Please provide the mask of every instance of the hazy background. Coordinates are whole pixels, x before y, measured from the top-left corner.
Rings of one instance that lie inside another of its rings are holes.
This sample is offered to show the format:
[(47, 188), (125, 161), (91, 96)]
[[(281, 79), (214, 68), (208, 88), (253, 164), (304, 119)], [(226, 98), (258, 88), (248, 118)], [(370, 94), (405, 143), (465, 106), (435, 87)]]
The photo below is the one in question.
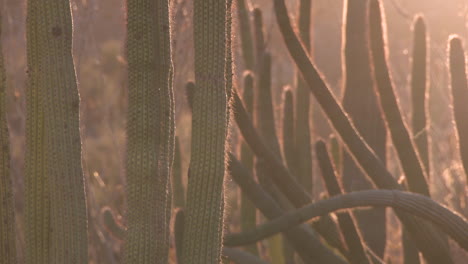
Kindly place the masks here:
[[(106, 232), (99, 219), (99, 210), (107, 205), (122, 215), (125, 207), (123, 157), (125, 141), (126, 82), (126, 60), (123, 53), (125, 35), (124, 0), (72, 0), (74, 31), (74, 56), (81, 97), (81, 118), (83, 149), (83, 163), (87, 185), (87, 194), (89, 213), (90, 263), (119, 263), (121, 243)], [(432, 151), (431, 188), (437, 200), (461, 212), (467, 213), (466, 196), (458, 197), (449, 194), (463, 187), (464, 176), (460, 169), (459, 157), (454, 145), (455, 137), (450, 106), (446, 63), (447, 40), (450, 34), (458, 34), (468, 40), (468, 0), (383, 0), (387, 18), (391, 71), (405, 116), (409, 122), (411, 110), (408, 83), (412, 38), (411, 26), (414, 15), (419, 13), (425, 15), (430, 37), (430, 96)], [(26, 56), (25, 37), (25, 0), (0, 0), (3, 50), (7, 72), (8, 116), (12, 145), (12, 171), (14, 179), (17, 214), (18, 243), (20, 255), (24, 247), (23, 224), (23, 194), (25, 99)], [(172, 11), (173, 22), (172, 26), (174, 46), (173, 57), (175, 68), (174, 88), (176, 96), (177, 133), (181, 141), (184, 168), (186, 172), (190, 146), (190, 122), (184, 92), (184, 84), (193, 78), (192, 17), (192, 0), (174, 0)], [(312, 23), (313, 58), (336, 94), (341, 95), (341, 48), (343, 0), (313, 0)], [(271, 0), (246, 0), (253, 6), (259, 6), (263, 12), (267, 49), (272, 53), (274, 98), (278, 117), (282, 85), (293, 84), (294, 68), (276, 25)], [(235, 76), (238, 84), (244, 68), (240, 55), (239, 39), (234, 37), (233, 45), (235, 56)], [(400, 260), (398, 232), (392, 232), (394, 245), (390, 243), (386, 258), (397, 264)], [(298, 0), (288, 0), (290, 16), (295, 22)], [(398, 163), (394, 161), (394, 155), (389, 154), (390, 168), (398, 176)], [(227, 213), (227, 220), (236, 229), (235, 211)], [(237, 35), (237, 13), (233, 10), (233, 32)], [(235, 208), (235, 196), (229, 201), (228, 208)], [(393, 225), (398, 227), (398, 222), (393, 218)], [(234, 131), (233, 143), (236, 136)]]

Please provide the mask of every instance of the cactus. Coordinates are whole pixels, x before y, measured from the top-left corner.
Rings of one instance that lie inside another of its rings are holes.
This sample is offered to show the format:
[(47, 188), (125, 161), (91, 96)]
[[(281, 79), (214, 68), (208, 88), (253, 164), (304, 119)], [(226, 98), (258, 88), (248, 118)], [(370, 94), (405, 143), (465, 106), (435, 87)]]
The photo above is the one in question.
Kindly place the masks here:
[(246, 70), (253, 70), (255, 65), (255, 59), (254, 48), (250, 18), (249, 14), (250, 12), (247, 0), (236, 0), (239, 29), (239, 35), (241, 43), (242, 51), (242, 55), (245, 65)]
[(466, 105), (465, 105), (468, 99), (468, 89), (466, 67), (466, 57), (463, 46), (462, 40), (457, 36), (452, 36), (450, 40), (449, 53), (449, 59), (452, 95), (453, 101), (453, 107), (454, 117), (458, 134), (460, 154), (468, 183), (468, 137), (466, 136), (468, 132), (468, 122), (466, 122), (467, 110)]
[(173, 204), (175, 208), (181, 207), (182, 209), (185, 205), (185, 190), (183, 184), (182, 163), (181, 153), (179, 140), (177, 136), (175, 138), (175, 143), (174, 162), (172, 170), (172, 175), (173, 197)]
[(255, 7), (253, 11), (254, 21), (254, 38), (255, 48), (256, 66), (256, 70), (257, 74), (261, 74), (260, 72), (262, 68), (261, 64), (262, 64), (265, 51), (265, 46), (266, 46), (264, 37), (263, 28), (263, 16), (261, 10), (257, 7)]
[[(348, 257), (350, 262), (355, 264), (366, 263), (370, 263), (365, 253), (363, 242), (359, 229), (356, 228), (355, 221), (351, 214), (345, 213), (337, 214), (339, 224), (343, 234), (344, 238), (349, 250), (349, 255)], [(322, 174), (323, 179), (329, 196), (333, 196), (342, 194), (342, 189), (335, 174), (335, 170), (329, 156), (325, 143), (321, 140), (318, 140), (315, 147), (318, 161)]]
[(72, 21), (69, 1), (45, 1), (29, 0), (27, 7), (27, 47), (28, 71), (27, 112), (27, 143), (25, 189), (27, 195), (25, 212), (26, 220), (26, 263), (87, 263), (87, 218), (83, 174), (81, 164), (81, 144), (79, 128), (79, 98), (72, 54)]
[[(0, 146), (2, 146), (0, 153), (0, 257), (1, 255), (0, 263), (5, 264), (13, 264), (17, 263), (15, 240), (15, 218), (13, 192), (12, 179), (10, 173), (10, 153), (9, 134), (7, 122), (6, 105), (6, 81), (4, 64), (3, 59), (2, 45), (0, 41)], [(2, 14), (0, 14), (0, 37), (2, 36), (1, 23)]]
[(192, 139), (192, 149), (190, 165), (190, 176), (188, 181), (185, 229), (184, 235), (182, 259), (184, 263), (220, 263), (221, 255), (223, 227), (223, 186), (225, 170), (225, 152), (228, 120), (227, 91), (226, 61), (228, 36), (226, 27), (230, 14), (227, 1), (205, 1), (195, 0), (194, 5), (194, 35), (195, 57), (195, 77), (197, 88), (193, 98)]
[(293, 95), (290, 87), (286, 86), (283, 90), (283, 120), (282, 124), (283, 132), (282, 136), (283, 140), (282, 139), (283, 147), (283, 152), (288, 168), (291, 172), (297, 176), (295, 172), (295, 166), (294, 133), (294, 112)]
[(413, 48), (412, 69), (411, 78), (412, 114), (412, 129), (414, 141), (422, 161), (426, 170), (426, 175), (430, 177), (429, 148), (428, 129), (430, 125), (429, 123), (428, 100), (429, 93), (426, 91), (429, 86), (427, 79), (427, 43), (426, 28), (423, 16), (417, 16), (414, 21), (413, 26), (414, 37), (413, 42)]
[(182, 264), (184, 263), (182, 259), (183, 245), (184, 232), (185, 218), (185, 214), (183, 209), (179, 208), (175, 213), (174, 230), (175, 243), (176, 253), (178, 264)]
[[(320, 105), (352, 155), (367, 174), (379, 188), (396, 189), (402, 188), (386, 169), (382, 162), (376, 155), (356, 130), (354, 124), (348, 118), (342, 108), (333, 95), (314, 65), (308, 58), (305, 51), (293, 30), (288, 16), (287, 9), (283, 0), (274, 0), (274, 7), (276, 15), (276, 19), (286, 46), (294, 61), (300, 70), (311, 91), (314, 95)], [(440, 236), (435, 233), (432, 226), (420, 221), (400, 210), (396, 210), (397, 215), (407, 227), (419, 248), (430, 262), (450, 262), (451, 259), (444, 241)], [(379, 10), (379, 3), (374, 0), (371, 0), (370, 5), (371, 5), (370, 12), (375, 12), (375, 9)]]
[[(313, 231), (306, 225), (301, 225), (292, 228), (284, 233), (286, 237), (301, 258), (307, 263), (345, 263), (341, 257), (332, 252), (329, 248), (324, 246), (317, 238)], [(233, 179), (254, 204), (267, 218), (271, 219), (279, 217), (285, 213), (285, 212), (269, 194), (258, 184), (254, 181), (249, 171), (248, 172), (233, 155), (230, 155), (229, 170)], [(235, 246), (248, 244), (241, 239), (239, 240), (228, 236), (223, 243), (227, 246)]]
[[(296, 161), (296, 175), (306, 191), (312, 193), (313, 186), (312, 165), (311, 137), (310, 120), (309, 114), (310, 110), (310, 95), (302, 77), (297, 70), (296, 77), (296, 107), (295, 112), (296, 116), (295, 123), (295, 143), (296, 155), (295, 159)], [(309, 51), (311, 46), (310, 36), (311, 12), (312, 5), (311, 0), (301, 0), (299, 3), (299, 15), (298, 17), (299, 35), (306, 50)]]
[(120, 223), (116, 220), (117, 218), (112, 210), (108, 207), (103, 207), (101, 211), (102, 222), (104, 226), (109, 232), (114, 237), (119, 240), (123, 240), (125, 238), (126, 228)]
[[(336, 196), (310, 204), (299, 209), (297, 209), (275, 219), (257, 226), (255, 230), (251, 230), (248, 234), (239, 234), (239, 237), (231, 237), (231, 239), (244, 243), (252, 243), (263, 239), (318, 217), (340, 210), (371, 206), (384, 206), (397, 208), (411, 214), (425, 219), (431, 222), (442, 230), (448, 235), (461, 247), (468, 251), (468, 220), (424, 195), (396, 190), (366, 190)], [(240, 237), (242, 237), (242, 241), (238, 241)]]
[(126, 233), (124, 248), (124, 263), (144, 263), (167, 262), (168, 257), (169, 233), (169, 226), (171, 203), (170, 172), (173, 160), (174, 144), (174, 105), (172, 91), (172, 64), (170, 43), (169, 2), (165, 0), (154, 1), (146, 0), (128, 0), (127, 5), (128, 14), (127, 19), (127, 49), (129, 92), (129, 102), (127, 132), (128, 140), (126, 165), (127, 171), (128, 215), (128, 229)]
[(426, 173), (423, 165), (416, 150), (414, 142), (409, 133), (399, 107), (395, 94), (390, 74), (388, 70), (388, 64), (386, 59), (388, 55), (386, 44), (386, 37), (383, 32), (385, 32), (386, 23), (382, 16), (383, 10), (379, 9), (379, 2), (371, 1), (371, 8), (369, 16), (371, 57), (374, 66), (373, 71), (376, 82), (376, 90), (379, 95), (380, 102), (384, 115), (387, 126), (389, 129), (391, 137), (405, 175), (409, 190), (425, 195), (430, 196), (426, 178)]
[[(342, 103), (344, 109), (352, 120), (357, 130), (385, 165), (386, 155), (386, 130), (374, 90), (375, 85), (372, 76), (369, 54), (369, 42), (368, 37), (369, 25), (366, 20), (368, 13), (368, 0), (349, 0), (345, 2), (344, 25), (344, 33), (345, 41), (343, 41), (342, 54), (344, 65), (343, 69), (344, 79), (344, 87)], [(386, 217), (385, 208), (374, 208), (369, 210), (355, 212), (356, 219), (365, 241), (369, 246), (379, 257), (383, 258), (386, 244), (386, 230), (380, 227), (386, 225)], [(372, 189), (372, 183), (365, 177), (348, 152), (343, 150), (342, 176), (344, 187), (347, 192), (359, 190)]]
[[(256, 209), (247, 197), (241, 192), (239, 192), (241, 204), (241, 230), (248, 230), (256, 225)], [(251, 117), (253, 112), (254, 94), (254, 80), (252, 75), (249, 71), (244, 73), (244, 78), (243, 97), (246, 103), (247, 110)], [(252, 152), (249, 148), (247, 144), (242, 140), (240, 144), (240, 158), (243, 164), (251, 171), (253, 170), (254, 166), (254, 157)], [(255, 255), (259, 254), (258, 250), (257, 245), (250, 245), (245, 249), (249, 252)]]
[(335, 135), (331, 134), (329, 138), (329, 151), (333, 160), (334, 165), (335, 163), (335, 168), (339, 176), (342, 172), (342, 159), (343, 161), (342, 154), (342, 148), (341, 148), (339, 143), (338, 140)]

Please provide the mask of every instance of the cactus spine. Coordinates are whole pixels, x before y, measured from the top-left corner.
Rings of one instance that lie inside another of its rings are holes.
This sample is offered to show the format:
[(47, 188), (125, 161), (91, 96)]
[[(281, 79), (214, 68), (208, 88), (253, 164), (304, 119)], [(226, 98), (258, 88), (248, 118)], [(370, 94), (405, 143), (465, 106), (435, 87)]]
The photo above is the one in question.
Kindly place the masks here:
[(27, 244), (26, 263), (87, 263), (87, 219), (83, 175), (81, 164), (81, 144), (79, 128), (79, 98), (72, 54), (72, 21), (69, 1), (61, 1), (53, 0), (45, 1), (29, 0), (27, 12), (27, 43), (28, 73), (27, 120), (28, 153), (26, 159), (26, 236)]
[[(15, 240), (15, 218), (12, 179), (10, 173), (10, 156), (9, 133), (7, 124), (6, 107), (6, 76), (3, 59), (2, 45), (0, 41), (0, 144), (1, 148), (0, 155), (0, 257), (0, 264), (13, 264), (17, 263)], [(2, 36), (1, 27), (1, 20), (2, 16), (0, 13), (0, 37)]]
[(163, 0), (154, 1), (148, 0), (127, 0), (128, 15), (127, 24), (128, 31), (126, 47), (127, 51), (129, 90), (129, 100), (127, 134), (127, 158), (126, 162), (127, 174), (128, 209), (128, 227), (125, 238), (124, 259), (125, 263), (167, 263), (169, 242), (169, 225), (171, 202), (170, 173), (173, 159), (174, 143), (174, 105), (172, 91), (172, 64), (170, 43), (169, 0)]
[(223, 185), (225, 170), (225, 153), (228, 118), (227, 96), (228, 82), (226, 59), (228, 44), (227, 38), (229, 38), (227, 27), (229, 20), (226, 16), (230, 16), (228, 1), (220, 1), (210, 0), (206, 1), (194, 0), (194, 25), (195, 69), (196, 91), (193, 96), (192, 139), (190, 170), (190, 176), (188, 182), (186, 214), (184, 232), (182, 259), (184, 263), (204, 264), (209, 263), (220, 263), (221, 255), (223, 227)]
[(456, 36), (451, 37), (449, 49), (449, 58), (451, 83), (453, 102), (453, 109), (458, 135), (459, 145), (462, 162), (468, 182), (468, 138), (466, 133), (468, 133), (468, 122), (466, 122), (467, 112), (466, 103), (468, 99), (468, 89), (466, 67), (466, 58), (462, 40)]
[[(344, 62), (344, 86), (343, 107), (350, 116), (357, 130), (382, 161), (386, 161), (386, 130), (378, 104), (376, 95), (374, 91), (374, 82), (372, 78), (369, 49), (368, 32), (369, 26), (366, 18), (368, 14), (368, 0), (347, 0), (345, 6), (345, 24), (343, 50), (342, 54)], [(379, 257), (383, 258), (386, 244), (386, 230), (380, 227), (385, 226), (386, 220), (385, 208), (374, 208), (369, 210), (357, 211), (355, 215), (364, 239), (369, 246)], [(344, 187), (347, 192), (368, 189), (372, 189), (372, 184), (367, 180), (348, 152), (343, 150), (342, 176)]]

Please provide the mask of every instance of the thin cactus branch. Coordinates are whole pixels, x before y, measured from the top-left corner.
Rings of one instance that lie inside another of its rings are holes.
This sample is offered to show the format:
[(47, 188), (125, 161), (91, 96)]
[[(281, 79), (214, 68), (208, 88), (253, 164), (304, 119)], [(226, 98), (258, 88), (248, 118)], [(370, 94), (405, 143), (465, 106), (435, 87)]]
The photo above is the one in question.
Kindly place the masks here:
[[(374, 183), (381, 188), (394, 189), (401, 189), (401, 187), (386, 169), (382, 162), (362, 138), (356, 130), (352, 122), (350, 121), (319, 73), (308, 57), (303, 47), (294, 32), (290, 23), (287, 9), (283, 0), (275, 0), (274, 5), (277, 21), (285, 43), (288, 50), (309, 86), (310, 91), (312, 92), (328, 117), (350, 152)], [(433, 234), (433, 227), (422, 222), (402, 212), (396, 211), (398, 216), (411, 232), (419, 247), (424, 253), (428, 259), (432, 259), (434, 263), (448, 261), (451, 259), (445, 246), (443, 240)]]
[(315, 218), (340, 210), (372, 206), (388, 206), (398, 208), (406, 212), (422, 218), (433, 223), (455, 240), (463, 249), (468, 250), (468, 221), (460, 215), (427, 197), (419, 194), (393, 190), (366, 190), (335, 196), (325, 200), (321, 200), (302, 208), (291, 211), (280, 217), (260, 225), (254, 230), (236, 235), (231, 234), (230, 240), (239, 239), (236, 237), (243, 237), (242, 244), (255, 242), (266, 238), (277, 233), (282, 232)]

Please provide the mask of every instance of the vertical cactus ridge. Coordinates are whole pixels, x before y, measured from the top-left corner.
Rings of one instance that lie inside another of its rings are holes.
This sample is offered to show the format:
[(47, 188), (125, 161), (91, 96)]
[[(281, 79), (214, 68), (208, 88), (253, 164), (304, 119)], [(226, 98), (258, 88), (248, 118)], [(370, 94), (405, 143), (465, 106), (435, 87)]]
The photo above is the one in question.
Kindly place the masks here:
[(282, 137), (283, 148), (283, 152), (288, 168), (293, 174), (297, 176), (297, 174), (294, 167), (295, 163), (294, 132), (294, 112), (293, 95), (291, 90), (289, 86), (285, 86), (283, 93), (283, 113), (282, 126), (283, 130)]
[(412, 135), (421, 159), (425, 167), (427, 176), (430, 176), (429, 147), (428, 130), (429, 126), (428, 95), (429, 97), (428, 89), (429, 85), (427, 75), (428, 70), (427, 68), (428, 62), (427, 49), (428, 44), (427, 40), (426, 27), (423, 16), (417, 16), (413, 25), (413, 52), (412, 63), (411, 82), (412, 114)]
[[(252, 202), (246, 197), (247, 196), (240, 191), (241, 211), (241, 230), (248, 230), (256, 226), (256, 209)], [(243, 96), (246, 107), (248, 112), (251, 117), (253, 113), (254, 95), (254, 80), (251, 72), (247, 71), (244, 73), (243, 92)], [(244, 140), (241, 140), (240, 147), (240, 159), (243, 165), (251, 171), (253, 171), (254, 165), (254, 156), (252, 152), (249, 147)], [(259, 255), (258, 249), (256, 244), (245, 247), (247, 251), (255, 255)]]
[(124, 263), (167, 263), (169, 244), (169, 225), (171, 202), (170, 173), (174, 152), (174, 107), (172, 87), (172, 64), (170, 43), (169, 0), (152, 1), (148, 0), (127, 0), (127, 32), (126, 49), (128, 64), (128, 78), (129, 82), (127, 134), (127, 154), (126, 159), (128, 204), (127, 221), (128, 229), (126, 233), (124, 248)]
[(25, 260), (27, 264), (39, 263), (42, 264), (51, 263), (50, 252), (50, 243), (51, 243), (49, 230), (51, 225), (50, 220), (50, 209), (49, 178), (46, 172), (45, 157), (45, 145), (44, 105), (40, 97), (44, 92), (45, 75), (41, 74), (41, 70), (45, 67), (41, 59), (41, 55), (43, 46), (37, 44), (44, 42), (43, 32), (39, 31), (39, 19), (41, 15), (40, 10), (37, 6), (40, 5), (39, 1), (28, 1), (27, 5), (26, 28), (27, 56), (27, 78), (28, 87), (26, 91), (26, 139), (25, 162)]
[[(342, 214), (337, 214), (338, 222), (345, 240), (349, 252), (348, 257), (349, 261), (354, 264), (359, 264), (370, 263), (364, 249), (363, 243), (359, 229), (356, 228), (355, 221), (350, 213), (340, 213)], [(336, 176), (334, 167), (329, 155), (324, 141), (320, 140), (317, 141), (315, 146), (318, 162), (320, 167), (327, 191), (330, 197), (333, 196), (343, 194), (342, 188), (339, 183), (338, 179)]]
[[(295, 143), (296, 155), (295, 159), (296, 175), (307, 192), (311, 193), (313, 188), (312, 167), (311, 133), (310, 124), (309, 126), (310, 119), (309, 115), (310, 109), (310, 94), (306, 85), (299, 71), (296, 74), (296, 97), (295, 112), (296, 116), (295, 123), (294, 137)], [(312, 4), (312, 0), (301, 0), (299, 3), (299, 14), (298, 18), (299, 34), (303, 44), (307, 51), (310, 52), (311, 43), (310, 36), (311, 14)]]
[(175, 137), (175, 143), (174, 162), (172, 170), (172, 175), (173, 197), (173, 201), (174, 207), (178, 208), (179, 207), (183, 208), (185, 205), (185, 190), (183, 184), (183, 180), (182, 165), (182, 161), (180, 145), (178, 137)]
[[(375, 83), (372, 76), (369, 49), (369, 25), (367, 19), (369, 9), (368, 4), (369, 0), (347, 0), (345, 5), (342, 53), (343, 60), (344, 86), (342, 104), (344, 109), (352, 120), (357, 130), (384, 164), (386, 159), (386, 129), (374, 90)], [(385, 208), (371, 208), (373, 209), (354, 212), (364, 239), (369, 246), (379, 257), (383, 258), (386, 244), (386, 230), (380, 227), (385, 225), (386, 221)], [(345, 190), (349, 192), (359, 190), (372, 189), (372, 185), (361, 171), (349, 153), (343, 151), (342, 177)]]
[(248, 2), (248, 0), (236, 0), (237, 11), (239, 28), (239, 34), (241, 45), (242, 51), (242, 55), (245, 65), (246, 70), (253, 70), (255, 66), (255, 61), (254, 46), (252, 34), (252, 30), (250, 18), (250, 12)]
[(191, 81), (190, 81), (186, 83), (185, 90), (185, 94), (186, 98), (190, 111), (194, 110), (193, 109), (193, 98), (195, 90), (195, 83)]
[(388, 54), (385, 35), (386, 25), (379, 2), (375, 0), (372, 0), (369, 13), (370, 37), (371, 58), (374, 66), (373, 73), (375, 77), (377, 90), (379, 97), (380, 104), (384, 113), (385, 120), (389, 129), (392, 140), (397, 153), (408, 184), (409, 190), (425, 195), (430, 196), (429, 189), (426, 179), (426, 173), (423, 165), (416, 150), (414, 142), (410, 135), (400, 110), (388, 68), (387, 58)]
[[(7, 122), (6, 103), (6, 76), (3, 58), (2, 45), (0, 41), (0, 144), (1, 148), (0, 155), (0, 257), (0, 264), (13, 264), (17, 263), (15, 240), (15, 214), (12, 179), (10, 172), (10, 153), (9, 134)], [(1, 28), (1, 19), (3, 14), (0, 14), (0, 39), (2, 35)]]
[(185, 218), (185, 214), (183, 208), (178, 208), (175, 214), (174, 226), (173, 231), (174, 229), (174, 236), (176, 253), (177, 261), (178, 264), (182, 264), (184, 263), (182, 257), (183, 247), (182, 249), (183, 244), (184, 232)]
[(188, 182), (185, 225), (182, 260), (186, 263), (202, 264), (211, 263), (217, 263), (221, 261), (223, 210), (223, 181), (224, 183), (228, 108), (227, 103), (226, 57), (228, 45), (227, 25), (229, 20), (226, 16), (230, 7), (227, 1), (208, 0), (208, 1), (194, 0), (194, 23), (195, 69), (196, 92), (193, 97), (192, 138), (190, 169), (190, 176)]
[(272, 59), (270, 53), (264, 53), (262, 58), (261, 65), (261, 70), (259, 73), (257, 90), (259, 95), (256, 98), (256, 118), (259, 130), (260, 133), (265, 140), (269, 147), (278, 158), (281, 159), (281, 152), (277, 135), (275, 122), (273, 100), (272, 96), (271, 77)]
[[(394, 189), (403, 189), (388, 171), (382, 162), (356, 130), (354, 124), (348, 117), (324, 81), (321, 74), (307, 56), (307, 54), (293, 30), (284, 0), (274, 0), (274, 8), (278, 25), (284, 41), (289, 53), (300, 70), (311, 92), (315, 97), (337, 132), (348, 149), (353, 156), (366, 173), (379, 188)], [(396, 214), (411, 233), (415, 242), (426, 258), (431, 263), (438, 263), (444, 262), (451, 263), (451, 258), (445, 243), (447, 241), (438, 236), (432, 225), (419, 221), (415, 218), (398, 209)], [(377, 9), (379, 3), (371, 0), (372, 5), (377, 5)]]
[(468, 101), (468, 89), (466, 67), (467, 60), (465, 54), (462, 40), (457, 36), (452, 36), (449, 43), (449, 59), (452, 95), (453, 101), (453, 109), (458, 136), (460, 153), (462, 162), (468, 182), (468, 128), (468, 123), (466, 119), (468, 115), (468, 110), (465, 103)]
[(27, 113), (27, 142), (25, 190), (27, 194), (26, 201), (26, 263), (87, 263), (87, 217), (83, 173), (81, 165), (81, 144), (79, 126), (79, 98), (72, 54), (72, 19), (69, 1), (50, 0), (46, 1), (29, 0), (27, 11), (27, 48), (28, 70)]
[(263, 28), (263, 17), (262, 12), (259, 7), (255, 7), (253, 11), (254, 23), (254, 28), (253, 32), (254, 36), (254, 45), (256, 61), (256, 68), (257, 74), (260, 74), (261, 66), (263, 60), (263, 56), (265, 51), (265, 42)]

